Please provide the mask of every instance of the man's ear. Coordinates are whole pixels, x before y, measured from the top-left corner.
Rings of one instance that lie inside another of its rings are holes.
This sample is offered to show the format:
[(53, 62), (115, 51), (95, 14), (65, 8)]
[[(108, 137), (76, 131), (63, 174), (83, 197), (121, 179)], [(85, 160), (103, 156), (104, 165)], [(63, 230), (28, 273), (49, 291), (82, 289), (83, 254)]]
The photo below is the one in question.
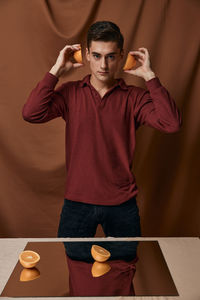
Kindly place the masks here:
[(86, 48), (86, 57), (87, 61), (90, 61), (90, 54), (88, 48)]

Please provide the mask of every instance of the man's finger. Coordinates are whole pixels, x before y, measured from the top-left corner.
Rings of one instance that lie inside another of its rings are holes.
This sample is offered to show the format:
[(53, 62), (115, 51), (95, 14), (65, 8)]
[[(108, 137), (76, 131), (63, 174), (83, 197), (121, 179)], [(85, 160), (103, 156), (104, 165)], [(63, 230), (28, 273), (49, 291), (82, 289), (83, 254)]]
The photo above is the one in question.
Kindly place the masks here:
[(136, 75), (135, 72), (136, 68), (135, 70), (131, 69), (132, 70), (124, 70), (124, 72), (132, 75)]
[(149, 56), (149, 52), (148, 52), (147, 48), (142, 47), (138, 49), (143, 52), (143, 54), (144, 52), (146, 56)]
[(139, 55), (143, 55), (144, 56), (146, 54), (141, 51), (135, 50), (133, 51), (128, 52), (132, 55), (139, 54)]
[(143, 47), (139, 47), (141, 48), (138, 48), (138, 50), (141, 50), (145, 52), (146, 54), (148, 52), (147, 48)]
[(138, 58), (138, 60), (141, 64), (142, 63), (145, 61), (142, 59)]
[(81, 48), (80, 45), (81, 44), (75, 44), (73, 45), (67, 45), (59, 52), (64, 52), (68, 49), (71, 49), (73, 51), (79, 50)]
[(73, 68), (78, 68), (84, 66), (84, 64), (78, 63), (74, 63), (73, 66)]
[(81, 48), (80, 44), (75, 44), (71, 46), (73, 50), (79, 50)]
[(70, 45), (66, 45), (63, 49), (60, 50), (60, 52), (64, 52), (66, 49), (70, 49), (72, 47)]

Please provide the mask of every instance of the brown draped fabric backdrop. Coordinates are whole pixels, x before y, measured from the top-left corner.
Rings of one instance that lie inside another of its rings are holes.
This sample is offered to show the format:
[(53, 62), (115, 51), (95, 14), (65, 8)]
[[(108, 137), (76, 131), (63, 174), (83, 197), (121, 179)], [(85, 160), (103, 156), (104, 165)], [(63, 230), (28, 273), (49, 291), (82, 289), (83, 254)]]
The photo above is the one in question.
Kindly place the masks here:
[[(195, 0), (87, 0), (1, 0), (0, 5), (1, 38), (0, 55), (1, 60), (0, 69), (1, 78), (0, 113), (0, 237), (56, 237), (59, 216), (63, 201), (65, 177), (64, 134), (65, 125), (63, 119), (57, 119), (44, 124), (31, 124), (24, 121), (21, 112), (28, 95), (36, 84), (53, 65), (60, 51), (66, 44), (79, 43), (85, 46), (85, 36), (89, 25), (98, 20), (110, 20), (118, 24), (125, 36), (125, 53), (142, 46), (147, 47), (151, 55), (152, 68), (173, 96), (183, 116), (183, 127), (178, 133), (167, 134), (145, 127), (139, 129), (137, 135), (137, 144), (134, 162), (134, 170), (139, 188), (138, 202), (140, 209), (143, 236), (198, 236), (200, 232), (200, 194), (199, 190), (200, 150), (199, 133), (200, 129), (199, 72), (199, 17), (200, 1)], [(89, 67), (85, 67), (70, 73), (64, 80), (80, 79), (89, 72)], [(144, 87), (143, 81), (120, 71), (118, 76), (122, 76), (129, 83)]]

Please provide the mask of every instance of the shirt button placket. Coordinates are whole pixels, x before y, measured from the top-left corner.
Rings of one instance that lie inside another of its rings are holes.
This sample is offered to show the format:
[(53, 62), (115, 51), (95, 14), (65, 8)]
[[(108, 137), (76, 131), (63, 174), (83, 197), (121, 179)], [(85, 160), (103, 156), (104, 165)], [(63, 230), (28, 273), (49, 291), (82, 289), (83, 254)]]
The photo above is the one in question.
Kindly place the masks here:
[(96, 101), (98, 105), (100, 105), (102, 101), (102, 100), (99, 94), (97, 93), (99, 92), (95, 92)]

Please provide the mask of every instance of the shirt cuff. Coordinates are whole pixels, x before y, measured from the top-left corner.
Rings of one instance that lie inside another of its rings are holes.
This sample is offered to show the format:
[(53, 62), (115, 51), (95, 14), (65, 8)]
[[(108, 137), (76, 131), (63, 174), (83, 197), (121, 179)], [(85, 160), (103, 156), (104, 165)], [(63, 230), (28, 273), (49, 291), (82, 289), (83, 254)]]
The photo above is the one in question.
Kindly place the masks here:
[(48, 72), (47, 72), (44, 77), (44, 79), (43, 79), (46, 84), (50, 86), (55, 86), (59, 80), (56, 76)]
[(149, 90), (158, 88), (162, 86), (158, 77), (155, 77), (151, 79), (147, 81), (146, 80), (146, 85), (148, 89)]

